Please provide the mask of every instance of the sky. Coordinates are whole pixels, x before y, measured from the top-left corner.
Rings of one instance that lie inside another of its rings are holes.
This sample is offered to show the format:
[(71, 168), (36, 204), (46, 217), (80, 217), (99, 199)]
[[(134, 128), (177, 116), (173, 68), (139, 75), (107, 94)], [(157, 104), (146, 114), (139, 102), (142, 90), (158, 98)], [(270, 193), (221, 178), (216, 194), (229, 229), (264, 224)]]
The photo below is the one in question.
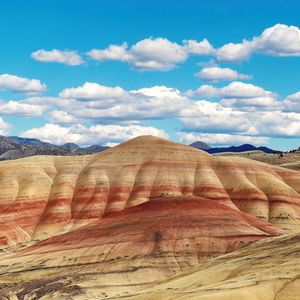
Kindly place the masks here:
[(83, 0), (21, 1), (12, 0), (0, 2), (0, 135), (31, 137), (57, 144), (72, 142), (82, 145), (100, 144), (105, 145), (114, 145), (139, 135), (149, 134), (188, 144), (200, 140), (214, 146), (239, 145), (246, 143), (265, 145), (278, 150), (298, 149), (300, 142), (300, 2), (295, 0), (259, 1), (214, 1), (167, 1), (112, 0), (108, 1)]

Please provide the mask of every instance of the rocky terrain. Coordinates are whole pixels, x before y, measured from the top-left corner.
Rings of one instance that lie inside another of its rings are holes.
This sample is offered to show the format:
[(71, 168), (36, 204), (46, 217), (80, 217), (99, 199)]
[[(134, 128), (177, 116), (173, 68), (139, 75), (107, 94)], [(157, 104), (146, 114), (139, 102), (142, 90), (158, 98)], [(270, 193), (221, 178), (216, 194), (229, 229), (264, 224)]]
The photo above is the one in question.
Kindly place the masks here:
[(0, 243), (2, 253), (0, 257), (0, 298), (9, 299), (113, 299), (121, 298), (150, 299), (244, 299), (263, 299), (256, 296), (261, 290), (264, 299), (273, 299), (279, 295), (294, 295), (300, 281), (294, 279), (300, 276), (298, 265), (299, 258), (300, 206), (300, 179), (299, 172), (240, 157), (213, 155), (191, 147), (150, 136), (142, 136), (96, 154), (79, 156), (36, 156), (0, 163)]
[(83, 155), (90, 154), (102, 151), (108, 148), (108, 147), (98, 145), (94, 145), (89, 147), (82, 148), (77, 145), (73, 143), (67, 143), (63, 145), (59, 146), (51, 144), (52, 143), (43, 142), (37, 139), (24, 138), (18, 137), (10, 137), (0, 136), (0, 160), (8, 160), (26, 157), (36, 155)]

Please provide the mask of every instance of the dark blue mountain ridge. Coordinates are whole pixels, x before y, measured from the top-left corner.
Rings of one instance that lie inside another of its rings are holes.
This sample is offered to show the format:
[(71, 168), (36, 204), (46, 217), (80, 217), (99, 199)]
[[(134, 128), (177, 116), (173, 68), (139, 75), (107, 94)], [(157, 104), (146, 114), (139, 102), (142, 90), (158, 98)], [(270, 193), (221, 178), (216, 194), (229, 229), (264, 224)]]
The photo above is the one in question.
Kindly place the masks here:
[(189, 145), (195, 148), (202, 149), (202, 150), (207, 149), (211, 149), (212, 147), (204, 142), (200, 141), (197, 141)]
[(255, 151), (259, 150), (269, 154), (272, 153), (277, 152), (272, 149), (268, 148), (269, 147), (261, 146), (257, 147), (253, 145), (249, 144), (244, 144), (239, 146), (219, 147), (203, 148), (195, 147), (194, 144), (196, 143), (192, 143), (190, 146), (200, 149), (207, 152), (211, 154), (227, 152), (231, 152), (235, 153), (251, 151)]

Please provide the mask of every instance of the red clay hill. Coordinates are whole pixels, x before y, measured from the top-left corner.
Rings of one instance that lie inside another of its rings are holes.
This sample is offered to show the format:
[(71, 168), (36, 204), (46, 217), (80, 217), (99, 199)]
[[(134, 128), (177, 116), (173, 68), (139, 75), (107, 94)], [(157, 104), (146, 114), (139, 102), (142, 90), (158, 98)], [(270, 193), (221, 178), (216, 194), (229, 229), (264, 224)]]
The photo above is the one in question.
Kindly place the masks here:
[(294, 232), (300, 232), (300, 179), (299, 172), (268, 165), (243, 158), (214, 156), (188, 146), (151, 136), (142, 136), (97, 154), (74, 157), (60, 157), (38, 156), (0, 163), (0, 240), (3, 254), (0, 258), (0, 285), (3, 297), (33, 298), (45, 295), (50, 299), (79, 298), (106, 298), (108, 291), (113, 299), (119, 292), (130, 291), (170, 278), (212, 258), (244, 247), (253, 242)]
[(296, 232), (300, 230), (300, 180), (298, 172), (284, 169), (241, 158), (215, 157), (197, 149), (151, 136), (141, 136), (97, 154), (77, 157), (60, 157), (38, 156), (0, 163), (0, 242), (3, 247), (33, 243), (74, 229), (101, 219), (106, 215), (114, 211), (121, 211), (129, 207), (137, 205), (155, 198), (190, 196), (198, 196), (216, 203), (224, 204), (233, 209), (247, 213), (276, 225), (283, 229)]

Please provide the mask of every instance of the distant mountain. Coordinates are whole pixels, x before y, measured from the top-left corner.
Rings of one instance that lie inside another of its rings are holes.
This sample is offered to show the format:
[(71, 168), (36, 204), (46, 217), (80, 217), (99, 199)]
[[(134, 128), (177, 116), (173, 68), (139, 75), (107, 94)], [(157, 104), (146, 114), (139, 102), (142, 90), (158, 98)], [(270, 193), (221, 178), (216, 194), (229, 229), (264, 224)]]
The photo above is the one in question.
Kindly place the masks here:
[(77, 144), (71, 143), (66, 143), (62, 145), (61, 146), (61, 147), (68, 150), (73, 151), (79, 148), (80, 148)]
[(211, 149), (212, 147), (209, 145), (205, 143), (200, 141), (197, 141), (189, 145), (195, 148), (197, 148), (203, 150)]
[(87, 151), (89, 151), (93, 153), (95, 152), (99, 152), (104, 150), (110, 147), (98, 145), (94, 145), (87, 147), (81, 149), (83, 149)]
[(9, 137), (3, 137), (6, 138), (17, 143), (23, 144), (26, 145), (36, 145), (48, 147), (55, 146), (50, 143), (41, 141), (41, 140), (33, 138), (25, 138), (16, 136), (13, 136)]
[[(221, 147), (217, 147), (213, 148), (212, 147), (208, 148), (202, 148), (197, 146), (197, 145), (201, 145), (203, 143), (199, 141), (196, 142), (191, 144), (190, 146), (203, 150), (211, 154), (227, 152), (232, 152), (236, 153), (250, 151), (255, 151), (259, 150), (264, 152), (267, 153), (272, 153), (277, 152), (269, 148), (263, 146), (257, 147), (254, 146), (250, 144), (244, 144), (240, 146)], [(206, 145), (204, 142), (203, 144)]]
[(38, 155), (62, 155), (60, 156), (69, 155), (81, 155), (90, 154), (102, 151), (109, 147), (99, 145), (95, 145), (88, 147), (82, 148), (77, 145), (73, 143), (67, 143), (60, 146), (54, 145), (50, 143), (42, 141), (38, 139), (29, 138), (25, 138), (14, 136), (10, 137), (0, 136), (0, 160), (7, 160), (20, 158), (29, 156)]

